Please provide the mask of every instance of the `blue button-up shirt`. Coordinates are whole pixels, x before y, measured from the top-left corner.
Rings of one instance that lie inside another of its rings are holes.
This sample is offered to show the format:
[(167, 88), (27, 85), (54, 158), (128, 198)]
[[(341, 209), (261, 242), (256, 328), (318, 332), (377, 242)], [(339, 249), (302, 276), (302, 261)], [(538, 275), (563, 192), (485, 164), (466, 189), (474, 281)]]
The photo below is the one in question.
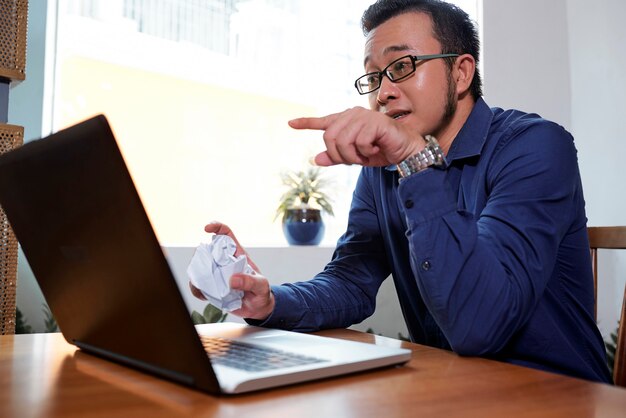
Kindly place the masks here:
[(384, 168), (363, 167), (355, 189), (346, 233), (340, 238), (332, 260), (323, 271), (310, 281), (271, 287), (276, 301), (274, 312), (262, 325), (305, 331), (348, 326), (362, 321), (374, 312), (377, 292), (382, 282), (391, 272), (411, 338), (415, 342), (453, 350), (459, 354), (481, 356), (598, 381), (610, 382), (602, 338), (593, 318), (594, 294), (583, 195), (573, 138), (563, 128), (536, 115), (513, 110), (491, 109), (479, 98), (464, 126), (455, 139), (446, 157), (447, 165), (444, 169), (428, 169), (399, 181), (397, 172)]

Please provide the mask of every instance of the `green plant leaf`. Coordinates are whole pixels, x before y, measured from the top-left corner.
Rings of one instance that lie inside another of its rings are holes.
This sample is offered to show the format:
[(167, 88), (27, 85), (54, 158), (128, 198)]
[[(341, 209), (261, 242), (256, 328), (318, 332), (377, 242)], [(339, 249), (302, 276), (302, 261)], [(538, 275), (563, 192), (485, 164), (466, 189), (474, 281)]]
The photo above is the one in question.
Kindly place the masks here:
[(399, 332), (398, 333), (398, 337), (396, 337), (400, 340), (410, 342), (410, 339), (407, 337), (403, 335)]
[(28, 324), (27, 320), (22, 313), (18, 307), (16, 307), (16, 320), (15, 333), (18, 334), (25, 334), (32, 333), (33, 331), (32, 327)]
[(331, 183), (328, 179), (322, 177), (321, 172), (319, 167), (312, 167), (305, 171), (294, 171), (281, 173), (282, 184), (288, 188), (286, 192), (280, 197), (274, 220), (278, 218), (282, 218), (289, 209), (301, 206), (309, 206), (315, 208), (319, 207), (323, 211), (334, 217), (331, 200), (326, 191), (326, 189), (330, 187)]
[(59, 328), (57, 323), (48, 305), (44, 303), (42, 311), (43, 310), (45, 318), (44, 321), (45, 328), (45, 332), (58, 332)]
[(203, 315), (206, 322), (204, 323), (212, 323), (223, 322), (226, 316), (220, 309), (208, 303), (204, 310)]
[(611, 375), (613, 375), (617, 342), (617, 337), (618, 331), (620, 324), (618, 320), (618, 325), (615, 330), (615, 331), (610, 334), (610, 341), (605, 341), (606, 354), (607, 360), (607, 364)]
[(205, 319), (201, 314), (194, 310), (191, 315), (191, 318), (194, 325), (197, 325), (206, 323)]

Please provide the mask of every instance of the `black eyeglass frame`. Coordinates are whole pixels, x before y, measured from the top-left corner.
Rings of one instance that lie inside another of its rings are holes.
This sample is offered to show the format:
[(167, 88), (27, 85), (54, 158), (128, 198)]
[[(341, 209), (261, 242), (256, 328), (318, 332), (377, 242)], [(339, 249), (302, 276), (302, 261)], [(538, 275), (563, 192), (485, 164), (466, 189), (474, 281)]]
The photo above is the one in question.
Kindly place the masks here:
[[(441, 54), (433, 54), (418, 56), (406, 55), (394, 60), (381, 71), (368, 73), (356, 79), (354, 85), (360, 95), (363, 95), (371, 93), (379, 89), (382, 83), (382, 77), (386, 76), (391, 82), (395, 83), (404, 80), (415, 72), (417, 67), (417, 61), (426, 61), (441, 58), (457, 57), (461, 54), (449, 53), (443, 53)], [(413, 67), (410, 72), (398, 78), (393, 79), (389, 72), (389, 68), (398, 62), (407, 58), (410, 59)], [(360, 87), (359, 81), (366, 77), (370, 77), (375, 74), (378, 78), (378, 85), (377, 87), (367, 91), (363, 91)]]

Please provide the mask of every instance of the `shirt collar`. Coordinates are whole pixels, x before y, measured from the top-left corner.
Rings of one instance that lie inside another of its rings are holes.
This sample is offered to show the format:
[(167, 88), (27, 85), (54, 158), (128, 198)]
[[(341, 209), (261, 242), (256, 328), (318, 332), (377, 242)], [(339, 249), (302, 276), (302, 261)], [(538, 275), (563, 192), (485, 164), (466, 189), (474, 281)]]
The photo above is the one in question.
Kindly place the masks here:
[(493, 117), (493, 113), (481, 96), (476, 102), (468, 118), (452, 143), (446, 158), (449, 164), (453, 161), (480, 155), (487, 138)]
[[(446, 158), (448, 165), (453, 161), (480, 155), (487, 138), (493, 117), (493, 113), (481, 96), (476, 102), (468, 118), (452, 143)], [(397, 165), (388, 165), (385, 170), (393, 171), (397, 170)]]

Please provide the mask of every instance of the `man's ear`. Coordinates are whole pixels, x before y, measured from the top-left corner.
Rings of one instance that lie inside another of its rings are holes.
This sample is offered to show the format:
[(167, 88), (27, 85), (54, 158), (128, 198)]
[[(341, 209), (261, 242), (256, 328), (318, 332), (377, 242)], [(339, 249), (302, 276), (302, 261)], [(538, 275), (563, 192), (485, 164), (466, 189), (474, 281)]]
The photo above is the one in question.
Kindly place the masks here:
[(476, 63), (472, 55), (468, 54), (463, 54), (456, 59), (453, 72), (453, 77), (456, 83), (456, 93), (460, 96), (468, 91), (472, 82), (475, 72)]

